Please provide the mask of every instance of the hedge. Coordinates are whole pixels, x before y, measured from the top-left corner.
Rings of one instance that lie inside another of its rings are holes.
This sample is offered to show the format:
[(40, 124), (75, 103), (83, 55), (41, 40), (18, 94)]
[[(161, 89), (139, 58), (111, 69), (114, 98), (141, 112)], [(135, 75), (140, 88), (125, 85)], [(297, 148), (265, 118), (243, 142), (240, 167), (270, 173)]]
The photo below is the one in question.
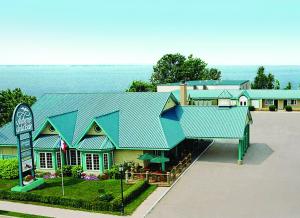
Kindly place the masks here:
[(0, 190), (0, 199), (5, 200), (14, 200), (32, 202), (36, 202), (55, 205), (59, 205), (71, 207), (76, 208), (80, 208), (89, 210), (100, 211), (108, 211), (112, 208), (111, 207), (109, 202), (95, 201), (88, 200), (74, 199), (64, 197), (56, 196), (47, 196), (36, 194), (25, 192), (15, 192)]
[(269, 107), (269, 111), (276, 111), (276, 106), (274, 105), (270, 105)]
[[(122, 201), (121, 194), (114, 199), (110, 202), (101, 201), (97, 200), (90, 200), (74, 199), (58, 196), (46, 196), (32, 193), (28, 192), (15, 192), (0, 190), (0, 199), (5, 200), (12, 200), (32, 202), (36, 202), (48, 204), (66, 206), (68, 207), (79, 208), (96, 211), (120, 211)], [(134, 200), (137, 197), (145, 190), (149, 187), (148, 181), (142, 180), (137, 182), (126, 190), (124, 193), (124, 203), (127, 204)]]
[(15, 158), (11, 159), (8, 159), (0, 160), (0, 178), (7, 179), (13, 179), (18, 178), (18, 160)]
[(255, 107), (251, 105), (247, 108), (249, 108), (249, 111), (255, 111)]
[[(141, 180), (139, 181), (138, 181), (133, 185), (127, 189), (124, 193), (124, 203), (125, 205), (131, 202), (132, 201), (144, 191), (149, 187), (149, 183), (145, 180)], [(111, 210), (114, 211), (120, 211), (122, 202), (122, 200), (121, 193), (120, 195), (115, 198), (115, 199), (111, 201)]]

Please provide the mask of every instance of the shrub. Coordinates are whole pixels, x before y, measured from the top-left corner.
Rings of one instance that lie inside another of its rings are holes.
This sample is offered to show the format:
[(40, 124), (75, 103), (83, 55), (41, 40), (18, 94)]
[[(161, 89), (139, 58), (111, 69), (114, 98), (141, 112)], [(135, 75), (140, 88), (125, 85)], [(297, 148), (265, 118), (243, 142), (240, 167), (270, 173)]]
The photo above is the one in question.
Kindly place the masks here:
[(110, 170), (107, 171), (107, 173), (109, 177), (110, 178), (115, 179), (119, 179), (120, 177), (119, 166), (117, 165), (113, 165)]
[(285, 110), (289, 112), (292, 111), (293, 111), (292, 106), (288, 105), (285, 107)]
[[(130, 187), (123, 193), (124, 195), (124, 204), (128, 204), (129, 203), (137, 197), (145, 190), (147, 189), (149, 185), (147, 181), (145, 180), (140, 180)], [(121, 194), (111, 201), (111, 210), (114, 211), (119, 211), (121, 208), (122, 199)]]
[[(71, 176), (72, 174), (72, 166), (68, 165), (65, 165), (62, 167), (63, 171), (63, 175), (66, 176)], [(61, 176), (61, 169), (57, 169), (55, 172), (56, 175)]]
[(276, 111), (276, 106), (274, 105), (270, 105), (269, 107), (269, 111)]
[(114, 199), (113, 193), (112, 192), (109, 192), (102, 194), (98, 197), (95, 199), (98, 201), (110, 202), (111, 201)]
[(71, 171), (72, 177), (77, 178), (81, 178), (81, 175), (83, 171), (83, 168), (79, 165), (77, 166), (72, 166)]
[(255, 111), (255, 107), (251, 105), (247, 108), (249, 108), (249, 111)]
[(13, 179), (18, 178), (18, 160), (14, 158), (15, 159), (8, 159), (0, 160), (0, 178), (5, 179)]

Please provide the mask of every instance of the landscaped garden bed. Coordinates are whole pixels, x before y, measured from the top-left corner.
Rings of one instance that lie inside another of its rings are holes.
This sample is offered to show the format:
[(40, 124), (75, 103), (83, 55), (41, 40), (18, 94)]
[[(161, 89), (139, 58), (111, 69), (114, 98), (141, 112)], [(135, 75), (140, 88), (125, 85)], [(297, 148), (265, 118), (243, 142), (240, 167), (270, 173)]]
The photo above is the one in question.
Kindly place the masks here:
[[(27, 192), (12, 192), (11, 188), (17, 185), (19, 181), (16, 179), (11, 179), (17, 177), (17, 168), (14, 160), (7, 161), (6, 159), (5, 164), (7, 165), (6, 171), (2, 170), (0, 173), (0, 200), (19, 201), (26, 203), (39, 204), (50, 206), (93, 211), (118, 214), (120, 213), (122, 201), (121, 197), (120, 180), (118, 179), (107, 179), (110, 178), (116, 178), (120, 176), (111, 173), (106, 175), (98, 176), (81, 172), (78, 166), (70, 167), (68, 166), (63, 168), (64, 176), (64, 197), (62, 193), (62, 178), (60, 176), (59, 172), (53, 174), (37, 172), (37, 176), (45, 178), (45, 184), (40, 188)], [(155, 190), (156, 186), (150, 185), (144, 180), (140, 180), (133, 184), (126, 184), (123, 179), (123, 189), (125, 208), (125, 214), (130, 214)]]

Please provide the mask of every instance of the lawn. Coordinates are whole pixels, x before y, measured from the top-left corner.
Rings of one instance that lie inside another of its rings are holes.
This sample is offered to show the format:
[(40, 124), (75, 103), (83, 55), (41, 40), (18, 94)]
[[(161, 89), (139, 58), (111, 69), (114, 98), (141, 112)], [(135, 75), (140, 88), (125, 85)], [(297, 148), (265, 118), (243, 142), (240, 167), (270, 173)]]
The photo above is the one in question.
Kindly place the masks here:
[[(113, 195), (116, 196), (120, 194), (120, 180), (110, 180), (90, 181), (68, 177), (64, 178), (64, 182), (65, 196), (69, 198), (78, 199), (92, 200), (96, 198), (99, 194), (98, 190), (101, 188), (105, 190), (105, 192), (112, 192)], [(31, 191), (33, 193), (44, 195), (58, 196), (62, 196), (61, 178), (57, 178), (53, 179), (47, 179), (45, 187), (43, 188)], [(124, 191), (130, 187), (130, 185), (123, 183)]]
[[(118, 196), (120, 193), (120, 180), (106, 180), (90, 181), (69, 177), (65, 177), (64, 179), (65, 197), (75, 199), (94, 200), (99, 194), (98, 190), (101, 188), (105, 190), (105, 192), (112, 192), (113, 196)], [(30, 192), (34, 193), (47, 196), (62, 196), (61, 178), (57, 178), (53, 179), (46, 179), (45, 181), (46, 183), (43, 188), (37, 189)], [(150, 185), (146, 190), (135, 199), (131, 202), (125, 207), (125, 214), (132, 214), (137, 207), (156, 189), (156, 186)], [(9, 191), (12, 187), (18, 184), (18, 180), (6, 180), (0, 179), (0, 190), (5, 190)], [(124, 191), (128, 189), (131, 185), (123, 183)], [(44, 205), (48, 205), (42, 203), (34, 202), (30, 202), (33, 204)], [(107, 212), (114, 214), (120, 214), (117, 212)], [(68, 208), (66, 207), (57, 205), (56, 207)], [(55, 205), (51, 205), (55, 207)]]

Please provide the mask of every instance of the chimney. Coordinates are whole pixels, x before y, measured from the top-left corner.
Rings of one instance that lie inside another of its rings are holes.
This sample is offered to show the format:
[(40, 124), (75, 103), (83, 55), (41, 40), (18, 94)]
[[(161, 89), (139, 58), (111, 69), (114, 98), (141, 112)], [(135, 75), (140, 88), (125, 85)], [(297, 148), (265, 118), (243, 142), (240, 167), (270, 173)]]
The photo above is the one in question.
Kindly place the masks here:
[(183, 105), (187, 105), (187, 85), (185, 81), (182, 81), (180, 84), (180, 104)]

